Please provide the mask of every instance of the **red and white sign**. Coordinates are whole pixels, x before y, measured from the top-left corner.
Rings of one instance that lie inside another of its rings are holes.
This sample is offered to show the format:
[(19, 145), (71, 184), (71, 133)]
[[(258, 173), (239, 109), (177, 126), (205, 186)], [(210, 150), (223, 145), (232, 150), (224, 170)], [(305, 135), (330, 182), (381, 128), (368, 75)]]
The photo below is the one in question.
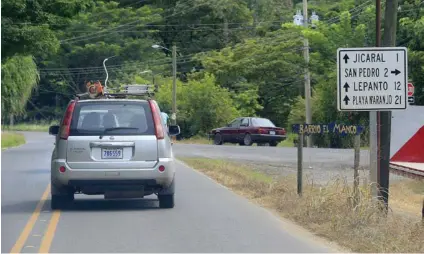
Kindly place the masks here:
[(414, 95), (414, 85), (412, 83), (408, 83), (408, 97), (410, 97)]

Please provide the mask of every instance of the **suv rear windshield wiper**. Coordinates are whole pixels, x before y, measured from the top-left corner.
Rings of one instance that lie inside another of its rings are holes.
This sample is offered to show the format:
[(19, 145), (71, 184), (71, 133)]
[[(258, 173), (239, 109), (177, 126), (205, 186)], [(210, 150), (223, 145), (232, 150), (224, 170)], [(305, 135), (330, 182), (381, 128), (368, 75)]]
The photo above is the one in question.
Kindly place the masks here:
[(110, 127), (112, 128), (108, 128), (104, 129), (103, 133), (104, 132), (105, 133), (109, 131), (117, 130), (126, 129), (139, 129), (135, 127)]
[(130, 130), (136, 130), (140, 128), (132, 127), (110, 127), (112, 128), (107, 128), (103, 130), (103, 132), (100, 136), (100, 138), (104, 136), (103, 135), (110, 131), (117, 130), (127, 129)]

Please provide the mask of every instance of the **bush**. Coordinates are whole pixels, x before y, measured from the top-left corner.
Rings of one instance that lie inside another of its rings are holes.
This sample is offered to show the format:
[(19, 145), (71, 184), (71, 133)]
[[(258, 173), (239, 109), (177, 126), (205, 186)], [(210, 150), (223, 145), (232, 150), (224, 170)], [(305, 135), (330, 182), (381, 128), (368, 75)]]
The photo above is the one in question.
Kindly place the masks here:
[[(204, 78), (197, 80), (189, 80), (187, 83), (177, 82), (177, 122), (181, 127), (182, 137), (187, 138), (198, 134), (203, 135), (207, 133), (213, 128), (219, 127), (226, 124), (237, 116), (238, 112), (231, 97), (230, 92), (226, 89), (222, 88), (215, 83), (215, 77), (210, 74), (205, 74)], [(159, 87), (159, 90), (156, 98), (162, 111), (166, 112), (170, 115), (172, 107), (172, 82), (167, 82)]]

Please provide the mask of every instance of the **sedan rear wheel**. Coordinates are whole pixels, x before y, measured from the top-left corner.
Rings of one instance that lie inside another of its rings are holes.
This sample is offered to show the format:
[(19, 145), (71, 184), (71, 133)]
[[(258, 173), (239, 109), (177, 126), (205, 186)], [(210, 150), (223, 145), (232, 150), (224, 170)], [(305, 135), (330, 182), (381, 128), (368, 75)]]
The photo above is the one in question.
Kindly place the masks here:
[(217, 133), (216, 135), (215, 133), (214, 140), (214, 144), (217, 145), (222, 145), (222, 138), (221, 134)]
[(273, 141), (268, 144), (273, 147), (274, 147), (278, 145), (278, 142)]
[(252, 139), (250, 134), (246, 134), (243, 141), (244, 141), (244, 145), (249, 146), (250, 146), (254, 143), (252, 143)]

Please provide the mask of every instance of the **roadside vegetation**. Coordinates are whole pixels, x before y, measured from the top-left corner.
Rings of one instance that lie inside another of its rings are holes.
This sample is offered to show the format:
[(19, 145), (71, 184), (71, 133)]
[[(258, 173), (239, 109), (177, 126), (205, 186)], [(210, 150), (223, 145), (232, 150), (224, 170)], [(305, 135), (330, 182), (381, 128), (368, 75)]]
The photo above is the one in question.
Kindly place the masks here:
[(248, 168), (247, 166), (221, 160), (190, 158), (179, 158), (184, 162), (238, 193), (286, 218), (290, 219), (319, 235), (355, 252), (383, 252), (387, 253), (406, 252), (424, 253), (424, 225), (421, 221), (420, 213), (423, 200), (424, 189), (424, 181), (409, 180), (392, 184), (390, 192), (390, 204), (396, 207), (396, 211), (390, 211), (386, 218), (375, 203), (371, 202), (370, 194), (364, 186), (361, 187), (358, 205), (353, 207), (353, 196), (352, 187), (342, 179), (335, 179), (326, 185), (318, 185), (311, 182), (305, 182), (303, 196), (298, 197), (295, 176), (291, 177), (274, 178)]
[[(195, 136), (190, 138), (178, 140), (174, 143), (187, 144), (213, 144), (213, 139), (208, 139), (206, 135), (204, 136)], [(283, 141), (278, 144), (278, 147), (293, 147), (294, 145), (294, 143), (293, 142), (297, 135), (296, 134), (288, 133), (287, 138), (287, 139)], [(225, 143), (222, 145), (239, 145), (237, 144)], [(256, 144), (253, 144), (253, 146), (256, 146)]]
[(18, 133), (8, 132), (3, 132), (2, 130), (1, 137), (1, 147), (2, 149), (19, 146), (20, 145), (25, 144), (25, 139), (24, 135)]
[(10, 125), (3, 125), (2, 128), (3, 130), (14, 131), (25, 131), (44, 132), (48, 132), (50, 126), (56, 124), (57, 124), (56, 120), (55, 122), (40, 122), (24, 123), (16, 124), (12, 126)]
[[(162, 110), (169, 113), (172, 107), (172, 72), (169, 50), (151, 48), (154, 43), (169, 49), (175, 44), (177, 48), (177, 119), (182, 131), (180, 138), (185, 139), (194, 136), (202, 136), (214, 128), (223, 126), (236, 117), (245, 116), (255, 116), (267, 118), (291, 132), (291, 124), (305, 122), (304, 73), (303, 38), (308, 38), (310, 46), (310, 59), (312, 118), (314, 123), (340, 122), (346, 124), (359, 124), (368, 126), (368, 114), (363, 112), (338, 112), (336, 105), (336, 49), (342, 47), (367, 47), (375, 45), (375, 4), (367, 0), (311, 1), (308, 5), (310, 16), (314, 11), (320, 18), (314, 27), (295, 26), (292, 21), (297, 9), (302, 11), (302, 0), (265, 0), (258, 2), (250, 0), (225, 1), (211, 0), (131, 1), (108, 1), (92, 0), (48, 1), (34, 0), (23, 4), (19, 1), (3, 0), (2, 5), (2, 55), (2, 84), (1, 105), (2, 125), (18, 124), (10, 129), (27, 130), (46, 130), (47, 126), (34, 126), (34, 121), (50, 121), (60, 119), (68, 102), (77, 93), (83, 92), (87, 81), (99, 80), (104, 84), (105, 74), (102, 64), (105, 58), (116, 56), (107, 61), (109, 88), (116, 88), (124, 84), (154, 84), (158, 86), (157, 100)], [(422, 1), (407, 0), (399, 2), (396, 44), (408, 47), (408, 77), (415, 85), (415, 105), (424, 105), (423, 51), (424, 10)], [(314, 144), (320, 147), (353, 148), (353, 137), (342, 137), (335, 135), (315, 135)], [(361, 144), (368, 146), (368, 133), (366, 129)], [(280, 146), (293, 146), (289, 139)], [(205, 142), (192, 138), (191, 142)], [(32, 123), (25, 127), (19, 123)]]

